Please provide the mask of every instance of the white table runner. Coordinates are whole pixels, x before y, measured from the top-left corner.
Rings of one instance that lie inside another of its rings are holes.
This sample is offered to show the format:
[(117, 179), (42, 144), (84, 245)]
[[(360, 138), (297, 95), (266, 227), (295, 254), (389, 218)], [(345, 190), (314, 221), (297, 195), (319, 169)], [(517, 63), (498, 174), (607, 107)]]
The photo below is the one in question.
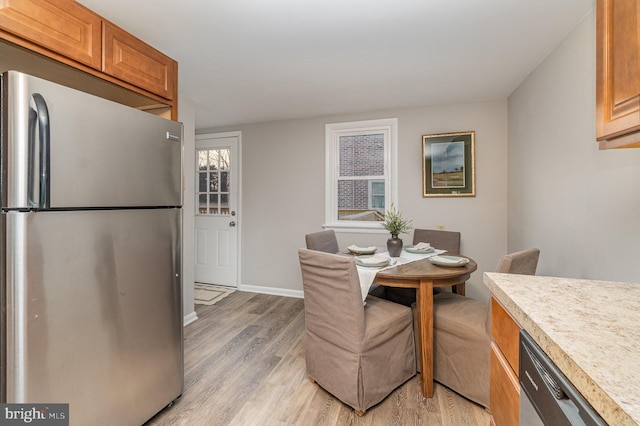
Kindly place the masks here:
[(357, 266), (363, 302), (364, 302), (377, 273), (382, 270), (392, 268), (399, 265), (409, 263), (445, 253), (446, 250), (435, 249), (434, 251), (422, 254), (414, 253), (410, 253), (402, 250), (400, 257), (390, 257), (388, 252), (384, 252), (379, 254), (390, 259), (390, 265), (381, 268)]

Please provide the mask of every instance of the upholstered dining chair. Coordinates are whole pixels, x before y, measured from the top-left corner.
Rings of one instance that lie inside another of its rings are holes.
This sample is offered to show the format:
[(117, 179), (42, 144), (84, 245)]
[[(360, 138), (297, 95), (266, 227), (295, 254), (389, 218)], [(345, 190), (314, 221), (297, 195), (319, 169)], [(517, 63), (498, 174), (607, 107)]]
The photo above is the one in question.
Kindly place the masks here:
[(367, 409), (380, 402), (396, 388), (415, 375), (415, 356), (411, 309), (368, 295), (364, 305), (354, 257), (300, 248), (298, 252), (303, 282), (305, 317), (305, 356), (307, 372), (311, 380), (355, 410), (356, 414), (363, 415)]
[(339, 248), (335, 232), (334, 230), (326, 230), (305, 235), (306, 245), (307, 249), (325, 252), (334, 254), (339, 252)]
[[(460, 254), (460, 248), (461, 233), (457, 231), (449, 231), (425, 229), (415, 229), (413, 236), (413, 245), (417, 244), (421, 242), (430, 243), (434, 248), (446, 250), (449, 254)], [(416, 300), (415, 289), (405, 288), (390, 288), (377, 289), (375, 295), (406, 306), (411, 306)], [(434, 289), (434, 294), (443, 291), (440, 289)]]
[[(467, 398), (485, 407), (489, 407), (491, 321), (489, 304), (470, 298), (451, 293), (442, 292), (434, 296), (434, 379)], [(540, 251), (536, 248), (517, 252), (503, 256), (500, 260), (496, 272), (529, 275), (535, 275)]]
[[(307, 249), (331, 253), (339, 253), (339, 247), (334, 229), (307, 234), (305, 237), (306, 245)], [(373, 284), (369, 292), (371, 294), (378, 297), (383, 297), (385, 293), (385, 289), (384, 287)]]
[(460, 254), (460, 247), (461, 233), (457, 231), (431, 230), (429, 229), (415, 229), (413, 236), (413, 244), (417, 244), (421, 242), (428, 242), (435, 248), (447, 250), (447, 253), (452, 254)]

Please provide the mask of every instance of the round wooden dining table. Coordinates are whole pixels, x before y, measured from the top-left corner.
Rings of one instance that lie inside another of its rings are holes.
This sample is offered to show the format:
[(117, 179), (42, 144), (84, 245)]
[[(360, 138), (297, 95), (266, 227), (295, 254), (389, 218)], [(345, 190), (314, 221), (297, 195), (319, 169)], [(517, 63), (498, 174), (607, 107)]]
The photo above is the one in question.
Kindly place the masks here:
[(422, 390), (424, 397), (432, 398), (434, 391), (433, 378), (433, 289), (437, 287), (453, 287), (453, 291), (464, 296), (465, 290), (465, 283), (477, 268), (476, 262), (471, 259), (465, 266), (448, 267), (434, 265), (426, 258), (420, 260), (379, 271), (374, 278), (374, 283), (387, 287), (416, 288), (416, 303), (420, 337), (421, 359), (421, 370)]

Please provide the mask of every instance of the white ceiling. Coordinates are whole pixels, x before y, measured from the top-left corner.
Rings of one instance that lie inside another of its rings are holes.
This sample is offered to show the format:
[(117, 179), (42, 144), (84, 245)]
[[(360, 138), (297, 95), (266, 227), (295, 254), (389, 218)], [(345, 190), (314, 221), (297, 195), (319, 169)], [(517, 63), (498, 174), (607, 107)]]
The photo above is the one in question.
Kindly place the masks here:
[(83, 4), (175, 59), (179, 62), (179, 89), (181, 96), (196, 102), (196, 129), (227, 125), (396, 108), (499, 99), (506, 99), (524, 79), (569, 33), (593, 7), (595, 0), (182, 0), (78, 0)]

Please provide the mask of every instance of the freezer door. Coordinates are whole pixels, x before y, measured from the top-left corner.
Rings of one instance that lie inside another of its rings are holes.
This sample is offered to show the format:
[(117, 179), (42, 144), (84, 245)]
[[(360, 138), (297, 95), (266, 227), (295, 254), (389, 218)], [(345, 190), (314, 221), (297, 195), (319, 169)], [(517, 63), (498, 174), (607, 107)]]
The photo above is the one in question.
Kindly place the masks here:
[(66, 212), (11, 212), (7, 214), (7, 261), (5, 274), (7, 298), (6, 332), (7, 366), (7, 402), (53, 403), (70, 403), (70, 425), (140, 425), (180, 395), (183, 387), (182, 309), (180, 276), (179, 209), (143, 209)]
[(3, 131), (2, 182), (3, 208), (91, 208), (145, 206), (177, 206), (182, 204), (182, 124), (37, 78), (13, 71), (3, 74), (3, 104), (6, 127)]

